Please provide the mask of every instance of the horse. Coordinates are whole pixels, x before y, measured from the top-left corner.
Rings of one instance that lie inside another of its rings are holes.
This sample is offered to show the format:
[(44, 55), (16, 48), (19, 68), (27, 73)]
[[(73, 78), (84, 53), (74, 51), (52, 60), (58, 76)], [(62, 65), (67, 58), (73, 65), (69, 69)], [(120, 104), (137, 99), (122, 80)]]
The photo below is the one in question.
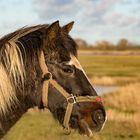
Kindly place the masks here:
[(77, 56), (77, 45), (75, 41), (71, 37), (69, 34), (73, 26), (74, 22), (71, 22), (63, 26), (59, 26), (59, 20), (50, 24), (42, 24), (34, 26), (21, 28), (5, 36), (0, 39), (0, 138), (2, 138), (10, 129), (21, 117), (28, 109), (37, 106), (40, 108), (48, 108), (55, 118), (66, 130), (71, 129), (78, 129), (80, 134), (85, 134), (91, 136), (93, 131), (100, 131), (103, 127), (105, 123), (106, 119), (106, 115), (105, 108), (101, 99), (97, 94), (95, 90), (91, 84), (87, 76), (79, 62)]

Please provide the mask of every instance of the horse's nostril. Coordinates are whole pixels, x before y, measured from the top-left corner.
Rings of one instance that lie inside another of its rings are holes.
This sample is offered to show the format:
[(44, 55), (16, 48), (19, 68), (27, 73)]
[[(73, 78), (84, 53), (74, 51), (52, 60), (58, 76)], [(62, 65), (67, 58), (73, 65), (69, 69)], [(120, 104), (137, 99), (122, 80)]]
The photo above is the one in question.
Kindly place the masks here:
[(102, 110), (98, 109), (99, 110), (94, 111), (92, 115), (92, 117), (93, 121), (94, 121), (98, 124), (103, 124), (105, 120), (105, 118)]

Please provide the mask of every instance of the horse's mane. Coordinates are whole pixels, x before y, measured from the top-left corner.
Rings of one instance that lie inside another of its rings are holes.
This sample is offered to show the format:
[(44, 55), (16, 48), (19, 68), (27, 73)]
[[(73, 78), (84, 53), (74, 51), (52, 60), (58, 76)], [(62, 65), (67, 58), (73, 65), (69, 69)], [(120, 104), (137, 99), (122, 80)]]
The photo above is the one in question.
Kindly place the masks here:
[[(30, 70), (35, 68), (29, 65), (35, 65), (36, 61), (36, 54), (39, 49), (40, 51), (41, 44), (45, 31), (48, 29), (49, 25), (47, 24), (42, 24), (44, 25), (40, 25), (28, 27), (24, 27), (14, 32), (7, 35), (0, 39), (0, 91), (0, 114), (4, 114), (8, 112), (11, 107), (11, 105), (16, 104), (18, 103), (17, 94), (17, 89), (19, 90), (24, 90), (25, 80), (29, 82), (30, 79), (27, 80), (26, 71), (32, 71)], [(68, 57), (67, 54), (70, 53), (74, 55), (76, 55), (77, 51), (76, 50), (76, 45), (72, 38), (69, 35), (62, 31), (61, 34), (60, 45), (63, 41), (65, 43), (61, 45), (57, 48), (57, 53), (61, 53), (60, 55), (64, 58)], [(21, 91), (21, 94), (25, 92)], [(54, 48), (50, 48), (51, 50)], [(55, 49), (56, 51), (56, 46)]]
[[(21, 43), (20, 39), (26, 36), (43, 28), (47, 28), (49, 26), (46, 24), (43, 25), (39, 25), (30, 27), (25, 27), (18, 30), (14, 32), (7, 35), (0, 39), (0, 81), (0, 114), (5, 114), (10, 108), (11, 104), (19, 103), (18, 102), (18, 100), (16, 96), (16, 86), (18, 86), (20, 82), (24, 87), (25, 69), (24, 62), (22, 53), (23, 53), (24, 49), (25, 46)], [(21, 52), (21, 47), (23, 51)]]

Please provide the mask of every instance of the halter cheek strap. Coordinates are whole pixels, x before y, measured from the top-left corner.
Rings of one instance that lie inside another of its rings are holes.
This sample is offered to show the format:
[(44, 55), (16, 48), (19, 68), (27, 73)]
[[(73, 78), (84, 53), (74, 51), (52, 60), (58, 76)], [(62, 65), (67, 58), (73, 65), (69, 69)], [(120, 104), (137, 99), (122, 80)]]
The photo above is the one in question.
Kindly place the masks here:
[(79, 96), (77, 97), (72, 94), (70, 94), (56, 81), (52, 78), (52, 74), (48, 71), (48, 68), (45, 62), (45, 59), (43, 51), (41, 50), (42, 51), (38, 53), (39, 64), (43, 74), (42, 75), (42, 80), (43, 84), (42, 89), (42, 102), (44, 107), (48, 107), (48, 91), (49, 83), (53, 85), (59, 92), (60, 93), (66, 98), (68, 104), (66, 110), (63, 123), (63, 126), (66, 131), (65, 132), (66, 134), (70, 134), (69, 123), (70, 118), (72, 113), (73, 107), (74, 104), (82, 102), (101, 102), (101, 97), (99, 96)]

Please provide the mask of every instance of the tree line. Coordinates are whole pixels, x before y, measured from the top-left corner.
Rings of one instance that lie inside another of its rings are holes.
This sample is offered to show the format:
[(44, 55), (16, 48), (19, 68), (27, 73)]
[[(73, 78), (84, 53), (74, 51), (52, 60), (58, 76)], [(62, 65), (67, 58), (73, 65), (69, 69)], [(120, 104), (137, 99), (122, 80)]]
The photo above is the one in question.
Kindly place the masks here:
[(88, 49), (103, 50), (140, 50), (140, 44), (133, 43), (128, 40), (124, 38), (121, 39), (117, 42), (119, 43), (113, 44), (112, 42), (106, 41), (98, 41), (94, 44), (89, 44), (84, 40), (80, 39), (76, 39), (77, 45), (78, 43), (79, 48), (84, 49)]

